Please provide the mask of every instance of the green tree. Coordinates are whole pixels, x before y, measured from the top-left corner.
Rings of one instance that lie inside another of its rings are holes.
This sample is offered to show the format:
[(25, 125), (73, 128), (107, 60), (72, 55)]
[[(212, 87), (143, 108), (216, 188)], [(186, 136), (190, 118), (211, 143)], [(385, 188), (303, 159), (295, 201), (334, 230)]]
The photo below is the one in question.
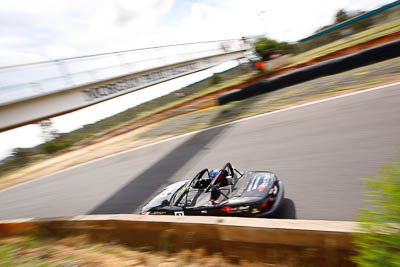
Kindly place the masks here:
[(53, 124), (51, 120), (49, 119), (50, 120), (45, 120), (41, 121), (38, 123), (40, 128), (41, 128), (42, 137), (46, 140), (44, 141), (49, 141), (55, 138), (59, 135)]
[(215, 85), (220, 83), (221, 81), (222, 83), (222, 78), (220, 74), (216, 73), (215, 73), (211, 76), (211, 80), (210, 80), (212, 85)]
[(283, 54), (288, 54), (296, 52), (295, 51), (295, 47), (294, 45), (287, 42), (281, 42), (279, 45), (278, 50), (277, 48), (277, 53), (281, 54), (285, 55)]
[(340, 23), (347, 20), (349, 17), (346, 11), (342, 9), (341, 9), (336, 13), (335, 18), (335, 24)]
[(361, 215), (359, 219), (361, 233), (355, 237), (358, 255), (352, 258), (359, 266), (400, 266), (400, 155), (394, 164), (383, 165), (381, 169), (380, 173), (377, 177), (364, 180), (365, 184), (369, 189), (366, 193), (370, 200), (367, 200), (371, 205), (361, 211)]
[(27, 149), (21, 148), (14, 148), (12, 152), (12, 155), (17, 164), (22, 165), (23, 165), (29, 162), (29, 157), (30, 155)]
[(263, 37), (257, 40), (254, 44), (254, 48), (257, 54), (265, 61), (269, 59), (272, 54), (286, 54), (293, 53), (294, 51), (294, 45), (290, 44), (286, 42), (279, 42), (275, 40)]
[(50, 141), (44, 142), (46, 143), (41, 144), (41, 148), (43, 152), (47, 154), (51, 154), (57, 152), (70, 146), (74, 143), (69, 137), (69, 135), (65, 133), (61, 133), (63, 134), (60, 134), (55, 138)]
[(262, 37), (263, 38), (259, 38), (254, 44), (254, 47), (257, 54), (264, 60), (268, 60), (271, 54), (275, 53), (279, 46), (279, 42), (276, 41), (268, 38)]

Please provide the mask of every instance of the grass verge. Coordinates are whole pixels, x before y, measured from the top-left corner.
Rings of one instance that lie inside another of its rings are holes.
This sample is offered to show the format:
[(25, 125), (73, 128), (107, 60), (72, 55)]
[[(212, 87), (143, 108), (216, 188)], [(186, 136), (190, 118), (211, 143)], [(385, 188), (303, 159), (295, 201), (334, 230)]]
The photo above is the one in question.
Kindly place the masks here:
[(224, 258), (220, 254), (206, 255), (204, 249), (186, 250), (181, 251), (178, 253), (173, 253), (150, 251), (146, 248), (133, 248), (112, 242), (107, 243), (93, 242), (85, 235), (80, 235), (57, 238), (40, 235), (32, 232), (31, 234), (0, 239), (0, 266), (5, 267), (26, 267), (30, 266), (43, 267), (63, 267), (84, 266), (88, 267), (117, 266), (150, 266), (161, 267), (184, 266), (240, 266), (266, 266), (246, 261), (241, 261), (233, 263)]
[(341, 39), (323, 46), (319, 47), (297, 55), (291, 58), (291, 64), (296, 64), (302, 62), (307, 61), (314, 58), (325, 55), (338, 50), (345, 48), (368, 41), (386, 35), (396, 32), (400, 31), (400, 18), (391, 22), (381, 25), (375, 27), (347, 37)]
[(355, 236), (355, 242), (358, 254), (351, 259), (359, 266), (400, 266), (400, 151), (394, 163), (382, 165), (381, 169), (378, 175), (368, 179), (364, 179), (364, 183), (367, 188), (366, 195), (369, 199), (368, 201), (370, 205), (366, 208), (361, 210), (361, 214), (358, 220), (361, 224), (360, 233)]

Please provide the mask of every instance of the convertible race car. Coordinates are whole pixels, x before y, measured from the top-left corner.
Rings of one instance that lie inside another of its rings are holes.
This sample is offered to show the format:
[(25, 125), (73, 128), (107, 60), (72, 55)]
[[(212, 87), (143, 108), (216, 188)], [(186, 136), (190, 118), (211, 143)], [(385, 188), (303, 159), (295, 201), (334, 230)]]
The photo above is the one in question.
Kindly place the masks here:
[(211, 172), (207, 169), (204, 169), (195, 175), (193, 179), (179, 182), (173, 184), (168, 186), (143, 207), (141, 214), (146, 215), (168, 215), (183, 216), (187, 215), (229, 216), (258, 217), (271, 217), (278, 211), (283, 204), (284, 194), (284, 186), (274, 173), (267, 171), (250, 171), (242, 173), (227, 163), (223, 169)]

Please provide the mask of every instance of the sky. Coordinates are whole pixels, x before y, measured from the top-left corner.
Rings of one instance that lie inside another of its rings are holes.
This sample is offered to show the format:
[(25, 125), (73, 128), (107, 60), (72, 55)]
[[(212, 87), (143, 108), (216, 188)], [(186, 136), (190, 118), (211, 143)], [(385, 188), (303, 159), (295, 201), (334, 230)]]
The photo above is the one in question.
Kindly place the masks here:
[[(263, 34), (274, 39), (293, 42), (309, 35), (323, 26), (333, 23), (335, 14), (339, 9), (352, 10), (370, 10), (393, 1), (383, 0), (307, 0), (303, 1), (287, 0), (272, 1), (266, 0), (101, 0), (2, 0), (0, 9), (0, 66), (4, 66), (108, 52), (163, 45), (191, 42), (230, 39)], [(222, 66), (164, 83), (68, 114), (52, 119), (57, 129), (62, 132), (73, 130), (87, 123), (91, 123), (156, 97), (170, 92), (209, 76), (213, 73), (234, 66), (236, 62), (229, 62)], [(0, 159), (8, 156), (14, 147), (30, 147), (43, 142), (38, 125), (30, 125), (0, 133)]]

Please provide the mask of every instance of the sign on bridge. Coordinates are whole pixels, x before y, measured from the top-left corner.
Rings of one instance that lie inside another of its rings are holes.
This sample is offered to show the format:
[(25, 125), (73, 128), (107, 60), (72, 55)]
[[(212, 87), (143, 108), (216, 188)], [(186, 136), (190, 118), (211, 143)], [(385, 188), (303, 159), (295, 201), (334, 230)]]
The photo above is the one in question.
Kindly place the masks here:
[[(128, 74), (121, 75), (107, 79), (94, 81), (81, 85), (77, 85), (66, 88), (51, 90), (48, 92), (37, 94), (22, 94), (18, 97), (7, 101), (0, 102), (0, 131), (8, 130), (13, 128), (70, 112), (104, 101), (160, 83), (209, 68), (228, 61), (243, 58), (247, 50), (241, 47), (232, 51), (228, 51), (224, 48), (222, 53), (211, 53), (211, 55), (184, 61), (172, 64), (167, 64), (161, 67), (155, 67), (145, 70), (138, 71)], [(64, 80), (72, 79), (70, 75), (65, 75)], [(26, 92), (26, 90), (21, 90), (21, 92)]]

